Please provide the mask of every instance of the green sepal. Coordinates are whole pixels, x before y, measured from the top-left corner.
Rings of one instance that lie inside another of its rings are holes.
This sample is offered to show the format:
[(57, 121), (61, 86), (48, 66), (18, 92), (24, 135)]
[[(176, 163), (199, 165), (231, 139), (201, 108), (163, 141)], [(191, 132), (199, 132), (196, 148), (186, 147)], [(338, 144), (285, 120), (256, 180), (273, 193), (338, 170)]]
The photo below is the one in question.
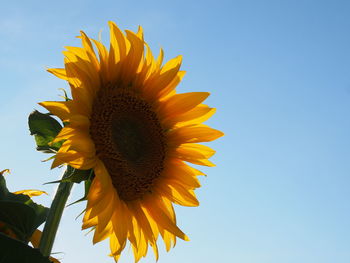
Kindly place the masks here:
[(85, 170), (74, 169), (72, 173), (66, 177), (61, 179), (61, 180), (54, 181), (45, 183), (45, 184), (49, 184), (65, 182), (82, 183), (80, 182), (85, 181), (94, 176), (93, 173), (93, 169)]
[(24, 242), (28, 242), (29, 239), (37, 228), (45, 221), (48, 214), (49, 209), (41, 205), (36, 204), (29, 196), (21, 194), (14, 194), (9, 191), (6, 186), (6, 182), (4, 176), (0, 174), (0, 222), (4, 223), (13, 230), (18, 238)]
[(87, 198), (92, 182), (92, 181), (94, 177), (94, 174), (93, 171), (87, 180), (85, 180), (84, 185), (85, 192), (83, 197), (78, 200), (74, 201), (74, 202), (69, 204), (68, 206), (67, 204), (67, 207), (80, 202), (88, 200), (87, 199)]
[(9, 237), (1, 233), (0, 234), (0, 246), (1, 250), (0, 257), (0, 263), (20, 263), (18, 262), (27, 263), (51, 263), (48, 257), (43, 256), (38, 249), (33, 248), (22, 242)]
[(62, 128), (61, 124), (55, 119), (48, 114), (44, 114), (39, 112), (40, 111), (34, 110), (29, 116), (28, 120), (29, 128), (31, 135), (34, 135), (37, 146), (36, 150), (46, 153), (53, 153), (57, 152), (62, 145), (63, 141), (54, 143), (51, 143), (61, 130)]
[(49, 158), (42, 160), (42, 162), (46, 162), (51, 160), (55, 158), (55, 155), (50, 156)]
[(63, 97), (61, 98), (65, 99), (65, 101), (69, 101), (73, 100), (69, 98), (65, 89), (63, 88), (58, 89), (62, 91), (63, 91), (64, 95), (59, 97)]

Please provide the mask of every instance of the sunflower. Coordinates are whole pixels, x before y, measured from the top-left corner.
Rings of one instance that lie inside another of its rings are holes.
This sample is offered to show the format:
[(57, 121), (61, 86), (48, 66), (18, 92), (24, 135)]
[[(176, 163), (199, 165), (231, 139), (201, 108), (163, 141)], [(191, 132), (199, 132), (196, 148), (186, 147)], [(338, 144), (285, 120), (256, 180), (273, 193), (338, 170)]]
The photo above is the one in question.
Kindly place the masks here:
[(208, 97), (209, 93), (205, 92), (176, 93), (176, 87), (186, 73), (180, 70), (182, 56), (170, 60), (163, 65), (163, 50), (155, 60), (149, 47), (143, 38), (143, 32), (140, 26), (137, 33), (127, 30), (123, 33), (113, 22), (109, 22), (110, 30), (110, 45), (109, 50), (99, 41), (90, 38), (81, 30), (82, 47), (66, 47), (63, 69), (49, 69), (48, 71), (60, 78), (68, 81), (71, 90), (72, 100), (43, 102), (40, 104), (67, 124), (52, 142), (64, 141), (56, 155), (52, 167), (67, 164), (77, 169), (93, 169), (95, 175), (87, 197), (87, 203), (82, 228), (94, 230), (93, 243), (109, 238), (112, 257), (117, 261), (126, 244), (130, 242), (136, 261), (145, 256), (150, 244), (158, 260), (157, 240), (160, 235), (164, 241), (167, 252), (176, 242), (176, 237), (186, 240), (189, 238), (177, 227), (173, 203), (184, 206), (199, 206), (194, 190), (200, 186), (197, 176), (204, 174), (186, 163), (188, 162), (199, 165), (214, 166), (208, 159), (215, 153), (213, 149), (196, 143), (212, 141), (224, 134), (201, 123), (214, 115), (215, 109), (201, 103)]

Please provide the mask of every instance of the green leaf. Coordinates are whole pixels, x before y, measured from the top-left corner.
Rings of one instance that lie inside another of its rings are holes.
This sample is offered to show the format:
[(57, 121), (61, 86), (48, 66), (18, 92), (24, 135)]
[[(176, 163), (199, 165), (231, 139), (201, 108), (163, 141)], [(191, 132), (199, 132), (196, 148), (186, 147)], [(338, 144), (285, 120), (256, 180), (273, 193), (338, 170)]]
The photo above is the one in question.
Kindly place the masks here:
[(49, 209), (41, 205), (36, 204), (29, 196), (21, 194), (14, 194), (9, 191), (6, 186), (6, 182), (4, 176), (0, 174), (0, 221), (5, 223), (15, 232), (19, 239), (23, 241), (27, 242), (34, 232), (46, 219)]
[(28, 122), (31, 135), (34, 135), (37, 146), (37, 150), (46, 153), (55, 153), (59, 149), (63, 142), (59, 142), (51, 144), (54, 138), (55, 138), (62, 128), (59, 122), (48, 114), (44, 114), (39, 112), (35, 110), (29, 115)]
[(48, 257), (43, 256), (38, 249), (35, 249), (19, 241), (9, 237), (1, 233), (0, 234), (0, 246), (1, 250), (0, 257), (0, 263), (20, 263), (18, 262), (25, 263), (51, 263)]
[(31, 232), (30, 237), (36, 229), (42, 224), (45, 222), (49, 212), (49, 208), (43, 206), (34, 202), (33, 202), (31, 198), (29, 198), (29, 199), (25, 204), (30, 207), (35, 211), (35, 216), (32, 227), (31, 228), (32, 234)]
[(5, 199), (5, 198), (8, 194), (9, 192), (7, 188), (5, 179), (3, 175), (1, 173), (0, 175), (0, 200)]
[(23, 241), (28, 242), (33, 232), (32, 228), (34, 224), (35, 218), (35, 210), (30, 207), (22, 203), (10, 201), (0, 201), (0, 221), (4, 223), (13, 230), (18, 238)]

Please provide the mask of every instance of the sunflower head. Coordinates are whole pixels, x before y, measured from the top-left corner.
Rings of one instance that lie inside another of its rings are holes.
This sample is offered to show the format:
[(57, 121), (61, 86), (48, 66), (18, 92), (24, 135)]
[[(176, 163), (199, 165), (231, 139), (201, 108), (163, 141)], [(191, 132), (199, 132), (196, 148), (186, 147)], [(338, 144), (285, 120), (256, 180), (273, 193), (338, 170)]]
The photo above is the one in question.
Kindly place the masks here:
[(95, 176), (88, 194), (86, 211), (83, 220), (83, 229), (94, 228), (94, 243), (109, 238), (112, 257), (117, 261), (128, 240), (132, 247), (136, 261), (145, 256), (149, 245), (153, 248), (156, 258), (158, 258), (157, 240), (160, 235), (165, 243), (167, 251), (176, 244), (176, 237), (187, 240), (187, 236), (177, 227), (173, 203), (185, 206), (199, 206), (194, 191), (200, 186), (197, 176), (204, 174), (186, 163), (209, 166), (214, 166), (208, 159), (215, 153), (213, 149), (197, 143), (213, 141), (224, 134), (201, 123), (214, 115), (215, 109), (201, 103), (209, 96), (208, 92), (194, 92), (177, 94), (176, 87), (186, 73), (180, 69), (182, 59), (181, 55), (163, 64), (163, 50), (156, 59), (143, 38), (142, 27), (136, 33), (127, 30), (123, 32), (112, 22), (110, 22), (110, 45), (108, 50), (100, 41), (91, 39), (81, 32), (82, 47), (66, 47), (63, 69), (49, 69), (50, 72), (69, 83), (71, 90), (72, 100), (43, 102), (39, 103), (67, 124), (53, 142), (64, 141), (53, 162), (53, 168), (64, 163), (78, 169), (94, 169)]

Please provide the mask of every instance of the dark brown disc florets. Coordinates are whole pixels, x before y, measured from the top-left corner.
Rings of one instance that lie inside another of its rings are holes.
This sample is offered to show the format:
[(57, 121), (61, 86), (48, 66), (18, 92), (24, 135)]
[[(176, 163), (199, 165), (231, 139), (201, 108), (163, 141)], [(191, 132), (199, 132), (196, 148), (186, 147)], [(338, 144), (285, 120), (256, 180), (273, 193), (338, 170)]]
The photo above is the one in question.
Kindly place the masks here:
[(131, 88), (106, 88), (99, 91), (94, 101), (92, 111), (90, 132), (96, 148), (96, 154), (104, 164), (109, 173), (113, 184), (120, 198), (125, 201), (130, 201), (142, 198), (145, 193), (151, 192), (155, 181), (160, 175), (163, 169), (164, 164), (166, 144), (165, 143), (164, 133), (158, 118), (151, 105), (134, 92)]

